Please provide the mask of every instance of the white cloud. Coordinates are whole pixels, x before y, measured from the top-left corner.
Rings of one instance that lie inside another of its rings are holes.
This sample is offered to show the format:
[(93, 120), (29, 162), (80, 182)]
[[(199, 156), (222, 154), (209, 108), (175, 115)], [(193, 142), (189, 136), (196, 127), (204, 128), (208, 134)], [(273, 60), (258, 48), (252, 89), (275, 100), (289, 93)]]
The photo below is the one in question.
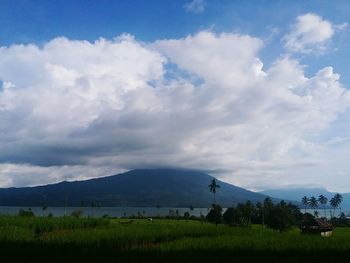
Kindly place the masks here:
[(183, 39), (177, 40), (156, 41), (155, 47), (169, 57), (172, 62), (184, 69), (196, 74), (202, 78), (208, 83), (214, 84), (220, 82), (219, 88), (223, 86), (234, 87), (238, 89), (243, 88), (247, 83), (251, 84), (252, 78), (260, 78), (264, 73), (262, 70), (263, 63), (256, 57), (258, 52), (262, 46), (262, 40), (245, 35), (232, 34), (228, 33), (223, 33), (217, 36), (208, 31), (203, 31), (193, 36), (189, 36)]
[(329, 42), (335, 33), (335, 31), (344, 29), (348, 25), (344, 24), (340, 25), (335, 25), (319, 16), (316, 14), (310, 13), (298, 16), (295, 23), (292, 27), (290, 32), (284, 37), (285, 44), (285, 48), (289, 51), (293, 52), (308, 53), (314, 52), (321, 53), (325, 52), (326, 49)]
[[(1, 186), (28, 185), (107, 175), (130, 168), (168, 166), (224, 171), (223, 177), (233, 183), (254, 188), (267, 184), (277, 184), (276, 180), (288, 180), (292, 183), (300, 183), (300, 177), (292, 174), (306, 175), (310, 170), (324, 162), (328, 147), (326, 143), (315, 141), (315, 134), (322, 134), (350, 105), (350, 92), (343, 88), (339, 81), (340, 76), (333, 72), (332, 67), (325, 67), (312, 77), (305, 77), (304, 66), (289, 57), (278, 58), (270, 67), (265, 69), (259, 55), (264, 43), (259, 39), (251, 36), (228, 33), (215, 34), (206, 30), (182, 39), (162, 40), (143, 45), (127, 34), (110, 41), (101, 39), (93, 43), (60, 38), (50, 41), (41, 48), (35, 45), (16, 45), (0, 48), (0, 76), (5, 88), (0, 91), (0, 160)], [(178, 67), (169, 78), (167, 74), (170, 61)], [(330, 174), (328, 168), (319, 175), (322, 183), (322, 174)], [(314, 179), (310, 174), (303, 182)], [(319, 149), (326, 154), (318, 155)]]
[(185, 4), (184, 7), (187, 12), (198, 13), (200, 13), (204, 11), (205, 9), (205, 1), (203, 0), (192, 0), (192, 1)]

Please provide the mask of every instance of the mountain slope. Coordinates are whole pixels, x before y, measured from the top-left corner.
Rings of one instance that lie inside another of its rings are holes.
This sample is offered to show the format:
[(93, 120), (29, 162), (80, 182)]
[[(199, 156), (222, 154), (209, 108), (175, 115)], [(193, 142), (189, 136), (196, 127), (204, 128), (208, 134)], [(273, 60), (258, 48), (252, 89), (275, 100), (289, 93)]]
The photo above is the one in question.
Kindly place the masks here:
[[(194, 206), (195, 207), (207, 207), (213, 203), (213, 194), (209, 192), (208, 185), (213, 177), (205, 173), (196, 171), (187, 170), (165, 169), (147, 169), (143, 170), (133, 170), (122, 174), (83, 181), (65, 182), (50, 185), (33, 187), (0, 189), (0, 206), (64, 206), (65, 202), (70, 206), (79, 206), (83, 203), (89, 206), (93, 203), (103, 206), (153, 206), (184, 207)], [(261, 194), (252, 192), (218, 180), (219, 187), (216, 197), (219, 204), (225, 207), (241, 202), (249, 200), (253, 202), (262, 201), (266, 196)]]

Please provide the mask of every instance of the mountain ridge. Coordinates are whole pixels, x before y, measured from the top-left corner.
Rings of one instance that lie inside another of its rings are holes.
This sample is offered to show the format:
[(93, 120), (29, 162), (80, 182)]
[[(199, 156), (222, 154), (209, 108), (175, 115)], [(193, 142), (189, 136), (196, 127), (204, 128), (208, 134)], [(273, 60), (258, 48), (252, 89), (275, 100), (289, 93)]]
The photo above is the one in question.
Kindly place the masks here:
[[(191, 206), (198, 207), (209, 207), (213, 202), (213, 194), (209, 192), (208, 186), (214, 177), (201, 171), (180, 169), (138, 169), (115, 175), (80, 181), (64, 181), (54, 184), (28, 187), (14, 188), (0, 188), (0, 205), (5, 206), (88, 206), (92, 205), (107, 206), (160, 206), (187, 207)], [(240, 202), (245, 202), (249, 200), (253, 202), (263, 201), (267, 196), (262, 194), (253, 192), (224, 182), (217, 179), (217, 181), (220, 186), (216, 195), (217, 202), (221, 205), (226, 207), (234, 205)]]

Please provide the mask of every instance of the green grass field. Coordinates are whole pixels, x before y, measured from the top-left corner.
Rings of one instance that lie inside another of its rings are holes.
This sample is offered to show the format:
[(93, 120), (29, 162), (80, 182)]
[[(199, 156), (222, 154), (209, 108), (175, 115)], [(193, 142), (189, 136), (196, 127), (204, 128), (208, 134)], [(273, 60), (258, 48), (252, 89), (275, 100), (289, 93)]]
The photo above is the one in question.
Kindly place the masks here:
[(135, 219), (131, 221), (127, 219), (49, 218), (37, 217), (33, 218), (13, 217), (0, 217), (0, 254), (1, 258), (26, 260), (66, 262), (100, 262), (104, 260), (111, 262), (220, 262), (228, 261), (248, 262), (332, 262), (350, 258), (350, 228), (337, 228), (331, 238), (324, 238), (320, 236), (303, 235), (296, 229), (281, 234), (277, 232), (256, 225), (249, 228), (230, 227), (223, 225), (216, 226), (211, 224), (197, 221), (177, 220), (155, 220), (151, 222), (145, 219)]

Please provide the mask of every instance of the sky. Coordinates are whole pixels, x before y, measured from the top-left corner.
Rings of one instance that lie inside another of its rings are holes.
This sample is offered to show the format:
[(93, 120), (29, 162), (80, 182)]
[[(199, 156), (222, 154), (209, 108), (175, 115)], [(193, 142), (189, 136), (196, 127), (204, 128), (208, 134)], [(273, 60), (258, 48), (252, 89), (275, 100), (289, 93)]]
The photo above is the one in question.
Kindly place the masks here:
[(114, 174), (132, 169), (166, 167), (203, 170), (227, 182), (253, 190), (301, 185), (323, 187), (333, 191), (350, 192), (350, 168), (347, 161), (350, 151), (350, 81), (348, 60), (350, 56), (349, 41), (350, 6), (347, 1), (280, 1), (180, 0), (58, 1), (0, 0), (0, 187), (41, 185), (66, 180), (80, 180)]

